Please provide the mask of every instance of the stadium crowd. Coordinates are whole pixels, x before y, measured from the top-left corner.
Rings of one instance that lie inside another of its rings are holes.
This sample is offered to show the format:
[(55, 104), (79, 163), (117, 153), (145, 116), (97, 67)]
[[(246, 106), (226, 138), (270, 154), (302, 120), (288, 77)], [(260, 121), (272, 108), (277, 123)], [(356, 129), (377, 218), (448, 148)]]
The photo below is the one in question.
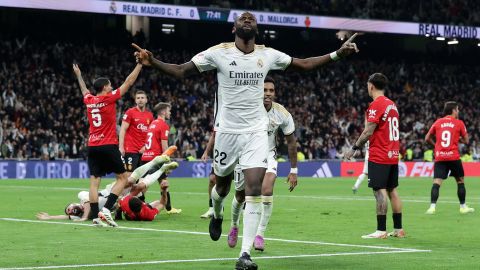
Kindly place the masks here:
[(283, 1), (265, 0), (232, 0), (228, 1), (224, 0), (172, 0), (168, 1), (150, 0), (136, 0), (142, 2), (170, 4), (177, 4), (195, 6), (204, 6), (253, 10), (320, 15), (342, 17), (348, 17), (370, 19), (379, 19), (399, 21), (409, 21), (465, 25), (480, 25), (480, 5), (479, 1), (471, 0), (450, 0), (446, 1), (438, 0), (421, 1), (409, 0), (362, 0), (358, 1), (340, 0), (317, 0), (303, 1), (287, 0)]
[[(424, 152), (429, 149), (423, 138), (434, 120), (441, 116), (444, 100), (457, 100), (461, 105), (461, 117), (465, 122), (472, 139), (470, 146), (462, 146), (463, 153), (470, 153), (475, 159), (479, 159), (480, 147), (480, 109), (476, 103), (480, 98), (479, 67), (418, 63), (391, 64), (361, 60), (341, 62), (305, 75), (291, 72), (272, 74), (276, 80), (277, 100), (289, 110), (295, 119), (299, 150), (306, 159), (339, 159), (363, 129), (363, 113), (369, 101), (366, 91), (367, 74), (380, 70), (391, 79), (387, 95), (397, 102), (401, 117), (401, 151), (404, 159), (423, 159)], [(0, 158), (13, 159), (84, 159), (86, 154), (87, 119), (81, 95), (71, 69), (72, 62), (78, 62), (88, 87), (92, 85), (94, 77), (109, 76), (113, 86), (119, 85), (131, 69), (134, 61), (130, 47), (123, 47), (31, 42), (27, 39), (12, 38), (0, 40)], [(134, 88), (148, 91), (150, 108), (159, 101), (171, 102), (172, 106), (170, 141), (179, 147), (178, 158), (200, 159), (212, 130), (214, 93), (216, 88), (215, 72), (192, 77), (179, 82), (150, 69), (144, 69)], [(169, 62), (181, 63), (190, 59), (195, 52), (155, 50), (154, 54)], [(128, 93), (118, 104), (118, 126), (120, 126), (122, 113), (135, 104)], [(279, 154), (287, 157), (287, 149), (284, 140), (279, 137)]]

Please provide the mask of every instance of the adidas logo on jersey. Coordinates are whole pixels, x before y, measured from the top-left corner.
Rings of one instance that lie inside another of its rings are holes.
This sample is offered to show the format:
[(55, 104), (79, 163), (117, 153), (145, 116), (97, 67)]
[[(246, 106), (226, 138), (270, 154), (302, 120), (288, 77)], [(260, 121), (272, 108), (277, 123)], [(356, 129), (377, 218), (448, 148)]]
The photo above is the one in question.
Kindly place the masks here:
[(233, 61), (228, 65), (233, 66), (237, 66), (236, 62), (234, 61)]

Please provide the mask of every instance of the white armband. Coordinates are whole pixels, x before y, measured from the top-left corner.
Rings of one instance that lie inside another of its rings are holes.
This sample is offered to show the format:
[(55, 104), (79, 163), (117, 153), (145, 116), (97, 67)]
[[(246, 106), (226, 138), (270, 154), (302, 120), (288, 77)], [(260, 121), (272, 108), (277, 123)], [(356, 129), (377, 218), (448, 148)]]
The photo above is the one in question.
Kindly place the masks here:
[(330, 58), (334, 61), (336, 61), (340, 59), (340, 58), (337, 53), (336, 51), (331, 53), (330, 54)]

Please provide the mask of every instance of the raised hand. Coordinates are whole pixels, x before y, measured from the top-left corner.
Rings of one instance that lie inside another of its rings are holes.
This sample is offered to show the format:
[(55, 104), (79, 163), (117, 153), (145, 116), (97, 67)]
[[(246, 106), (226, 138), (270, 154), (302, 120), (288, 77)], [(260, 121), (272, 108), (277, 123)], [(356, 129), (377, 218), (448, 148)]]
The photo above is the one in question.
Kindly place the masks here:
[(79, 77), (81, 76), (81, 72), (77, 64), (73, 64), (73, 70), (76, 76)]
[(344, 42), (338, 51), (337, 49), (337, 55), (341, 58), (343, 58), (355, 52), (356, 53), (360, 52), (357, 46), (353, 41), (358, 34), (359, 33), (356, 33), (350, 37), (345, 43)]
[(153, 54), (149, 51), (145, 49), (143, 49), (136, 44), (134, 43), (130, 44), (137, 50), (134, 54), (136, 58), (137, 63), (148, 66), (151, 66), (153, 59)]

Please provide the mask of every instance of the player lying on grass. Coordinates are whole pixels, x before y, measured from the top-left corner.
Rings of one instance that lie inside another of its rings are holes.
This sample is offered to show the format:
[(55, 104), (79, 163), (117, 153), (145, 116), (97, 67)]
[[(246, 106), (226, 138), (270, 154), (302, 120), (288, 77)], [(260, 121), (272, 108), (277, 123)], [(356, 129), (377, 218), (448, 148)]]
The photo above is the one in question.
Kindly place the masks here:
[(168, 181), (164, 178), (160, 184), (161, 188), (161, 198), (148, 204), (142, 201), (137, 197), (130, 194), (122, 198), (119, 202), (119, 208), (124, 215), (126, 220), (139, 221), (152, 221), (159, 212), (164, 209), (166, 204), (167, 198), (167, 193), (166, 191), (169, 185)]
[[(154, 172), (146, 175), (142, 178), (137, 178), (135, 177), (141, 173), (134, 171), (129, 178), (127, 186), (122, 193), (124, 196), (128, 194), (132, 196), (139, 196), (143, 193), (164, 174), (167, 174), (174, 169), (178, 167), (178, 162), (169, 162), (170, 160), (168, 156), (163, 155), (156, 158), (150, 162), (136, 169), (146, 170), (146, 169), (150, 170), (153, 166), (157, 166), (161, 165), (161, 167)], [(65, 215), (54, 215), (52, 216), (45, 212), (41, 212), (36, 215), (37, 218), (41, 220), (49, 220), (53, 219), (60, 220), (70, 219), (76, 221), (84, 221), (88, 220), (90, 210), (89, 195), (89, 191), (80, 191), (78, 197), (81, 203), (70, 203), (65, 208)], [(104, 189), (99, 192), (99, 206), (104, 205), (110, 193), (112, 187), (115, 183), (111, 183)], [(98, 223), (99, 219), (94, 219), (94, 223)], [(136, 184), (132, 184), (138, 180), (140, 181)], [(168, 188), (168, 183), (165, 188)]]

